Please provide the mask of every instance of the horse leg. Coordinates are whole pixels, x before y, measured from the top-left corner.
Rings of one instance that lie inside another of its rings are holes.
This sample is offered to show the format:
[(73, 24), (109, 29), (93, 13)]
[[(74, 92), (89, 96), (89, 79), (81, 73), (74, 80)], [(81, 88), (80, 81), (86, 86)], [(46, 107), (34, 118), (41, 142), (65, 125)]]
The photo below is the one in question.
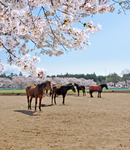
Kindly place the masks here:
[(41, 102), (42, 98), (39, 98), (39, 109), (41, 112)]
[(56, 104), (56, 95), (55, 93), (54, 100), (55, 106)]
[(92, 95), (92, 91), (90, 91), (90, 97), (94, 97)]
[(37, 96), (35, 99), (35, 110), (36, 112), (37, 102)]
[(98, 98), (101, 98), (101, 92), (98, 92)]
[(48, 89), (46, 89), (46, 94), (48, 97)]
[(79, 95), (79, 90), (77, 90), (78, 92), (78, 97)]
[(52, 106), (53, 104), (53, 93), (52, 95)]
[(65, 104), (65, 95), (63, 95), (63, 102), (62, 102), (64, 106)]
[(27, 96), (28, 107), (28, 111), (30, 107), (29, 100), (29, 96)]
[(84, 89), (83, 91), (83, 96), (86, 96)]
[(84, 90), (84, 96), (86, 96), (86, 92)]
[(30, 99), (30, 110), (31, 108), (32, 96)]

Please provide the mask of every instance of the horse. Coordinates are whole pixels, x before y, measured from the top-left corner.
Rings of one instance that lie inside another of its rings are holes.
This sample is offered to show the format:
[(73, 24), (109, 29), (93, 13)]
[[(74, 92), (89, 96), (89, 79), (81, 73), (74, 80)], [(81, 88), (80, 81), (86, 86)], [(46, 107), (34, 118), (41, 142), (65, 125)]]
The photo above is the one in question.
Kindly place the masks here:
[(52, 91), (55, 86), (55, 88), (59, 88), (63, 85), (54, 84), (53, 83), (52, 88), (50, 91), (50, 97), (52, 95)]
[(65, 97), (67, 93), (67, 91), (71, 89), (73, 92), (77, 92), (76, 91), (73, 85), (64, 85), (58, 88), (56, 87), (53, 87), (52, 91), (51, 95), (52, 93), (52, 106), (53, 104), (53, 94), (54, 96), (54, 102), (56, 106), (56, 96), (58, 95), (62, 95), (63, 96), (63, 100), (62, 104), (65, 105)]
[(91, 97), (93, 97), (92, 94), (95, 90), (96, 91), (98, 92), (98, 98), (101, 98), (101, 93), (103, 88), (105, 87), (107, 90), (108, 88), (107, 84), (101, 84), (99, 85), (91, 85), (89, 88), (89, 92)]
[[(59, 88), (64, 85), (61, 84), (60, 85), (58, 84), (53, 84), (52, 88), (53, 90), (53, 87)], [(72, 85), (72, 83), (69, 83), (64, 86)], [(52, 89), (50, 92), (50, 97), (52, 93)]]
[(76, 86), (78, 93), (78, 97), (79, 95), (79, 91), (82, 90), (83, 92), (83, 96), (86, 96), (85, 90), (85, 86), (76, 84), (75, 82), (74, 85)]
[(47, 81), (40, 84), (34, 85), (29, 85), (26, 87), (26, 91), (28, 106), (28, 110), (32, 108), (31, 107), (32, 98), (35, 98), (35, 112), (36, 110), (37, 104), (37, 100), (39, 97), (39, 109), (41, 112), (41, 103), (44, 93), (45, 89), (51, 90), (52, 85), (51, 87), (51, 81)]

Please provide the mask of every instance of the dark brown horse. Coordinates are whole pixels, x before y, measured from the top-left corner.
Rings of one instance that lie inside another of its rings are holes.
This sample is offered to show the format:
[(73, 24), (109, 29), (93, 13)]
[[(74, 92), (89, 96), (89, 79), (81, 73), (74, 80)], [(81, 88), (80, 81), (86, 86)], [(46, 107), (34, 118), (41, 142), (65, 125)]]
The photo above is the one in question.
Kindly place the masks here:
[(89, 92), (91, 97), (93, 97), (92, 94), (95, 90), (96, 91), (98, 92), (98, 99), (100, 97), (101, 99), (101, 93), (103, 88), (105, 87), (107, 90), (108, 88), (107, 84), (102, 84), (100, 85), (91, 85), (89, 88)]
[(50, 97), (52, 95), (52, 91), (55, 86), (55, 88), (59, 88), (63, 85), (54, 84), (53, 83), (52, 88), (50, 91)]
[(51, 81), (47, 81), (45, 82), (44, 82), (40, 84), (34, 85), (30, 85), (26, 87), (26, 92), (28, 104), (28, 109), (31, 109), (31, 106), (32, 98), (35, 98), (35, 112), (36, 110), (37, 104), (37, 100), (39, 97), (39, 109), (41, 112), (41, 101), (43, 97), (44, 93), (45, 88), (46, 89), (51, 90)]
[(83, 96), (86, 96), (85, 90), (85, 86), (76, 84), (75, 82), (74, 85), (76, 86), (78, 93), (78, 97), (79, 95), (79, 91), (82, 90), (83, 92)]
[(52, 105), (53, 103), (53, 95), (54, 97), (54, 102), (56, 106), (56, 96), (58, 95), (62, 95), (63, 97), (63, 102), (62, 102), (64, 106), (65, 102), (65, 97), (67, 93), (67, 91), (71, 89), (73, 92), (77, 92), (76, 91), (73, 85), (66, 85), (62, 86), (60, 88), (54, 87), (53, 87), (51, 95), (52, 95)]

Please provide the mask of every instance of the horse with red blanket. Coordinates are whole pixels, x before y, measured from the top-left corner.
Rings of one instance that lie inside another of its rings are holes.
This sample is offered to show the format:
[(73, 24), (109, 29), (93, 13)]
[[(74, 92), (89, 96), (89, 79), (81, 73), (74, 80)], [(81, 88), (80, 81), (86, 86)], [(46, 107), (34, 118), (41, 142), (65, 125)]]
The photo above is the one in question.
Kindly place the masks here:
[(89, 92), (91, 97), (93, 97), (92, 94), (95, 90), (96, 91), (98, 92), (98, 99), (100, 97), (101, 99), (101, 93), (103, 88), (105, 87), (107, 90), (108, 88), (107, 84), (102, 84), (100, 85), (91, 85), (89, 88)]

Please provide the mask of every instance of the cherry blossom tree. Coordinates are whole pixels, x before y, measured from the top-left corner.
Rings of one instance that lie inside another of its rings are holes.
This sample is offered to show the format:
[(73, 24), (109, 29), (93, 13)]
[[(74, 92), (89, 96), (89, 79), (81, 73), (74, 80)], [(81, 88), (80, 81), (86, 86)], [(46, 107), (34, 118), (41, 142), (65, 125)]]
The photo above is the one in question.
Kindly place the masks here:
[[(97, 31), (101, 29), (101, 24), (94, 25), (93, 21), (83, 22), (83, 18), (85, 18), (91, 15), (100, 14), (107, 12), (114, 12), (114, 7), (112, 3), (109, 3), (109, 0), (46, 0), (1, 0), (0, 3), (0, 50), (5, 50), (8, 56), (7, 61), (10, 65), (14, 64), (21, 68), (24, 71), (29, 72), (31, 76), (37, 76), (44, 79), (45, 77), (45, 72), (43, 71), (37, 70), (36, 64), (40, 61), (40, 54), (46, 54), (50, 56), (54, 55), (59, 56), (65, 52), (69, 52), (72, 49), (78, 50), (77, 49), (83, 50), (85, 45), (91, 45), (88, 39), (90, 33), (93, 34), (97, 32)], [(118, 1), (119, 5), (123, 7), (124, 9), (128, 9), (126, 5), (125, 1)], [(0, 73), (3, 71), (4, 67), (2, 64), (2, 60), (0, 60)], [(38, 50), (32, 58), (29, 54), (37, 49)], [(32, 44), (31, 48), (27, 45), (31, 43)], [(79, 28), (75, 25), (79, 24), (80, 26)], [(116, 1), (113, 2), (117, 3)]]
[[(34, 77), (17, 76), (14, 76), (10, 79), (6, 78), (1, 78), (0, 76), (0, 88), (14, 88), (12, 89), (19, 88), (25, 88), (29, 85), (32, 84), (34, 85), (35, 83), (35, 85), (40, 83), (41, 81), (39, 80), (42, 80)], [(70, 83), (74, 84), (75, 83), (86, 86), (95, 85), (96, 85), (96, 81), (95, 83), (92, 79), (87, 80), (82, 78), (78, 79), (73, 77), (74, 78), (68, 78), (54, 77), (56, 78), (51, 79), (53, 78), (47, 78), (47, 80), (51, 80), (52, 82), (52, 84), (66, 85), (66, 84)]]
[(87, 80), (83, 78), (79, 78), (79, 79), (74, 77), (64, 78), (58, 77), (56, 77), (52, 79), (52, 84), (56, 84), (63, 85), (71, 83), (73, 84), (76, 83), (80, 85), (83, 85), (87, 87), (91, 85), (96, 85), (96, 82), (92, 81), (94, 80), (92, 79)]

